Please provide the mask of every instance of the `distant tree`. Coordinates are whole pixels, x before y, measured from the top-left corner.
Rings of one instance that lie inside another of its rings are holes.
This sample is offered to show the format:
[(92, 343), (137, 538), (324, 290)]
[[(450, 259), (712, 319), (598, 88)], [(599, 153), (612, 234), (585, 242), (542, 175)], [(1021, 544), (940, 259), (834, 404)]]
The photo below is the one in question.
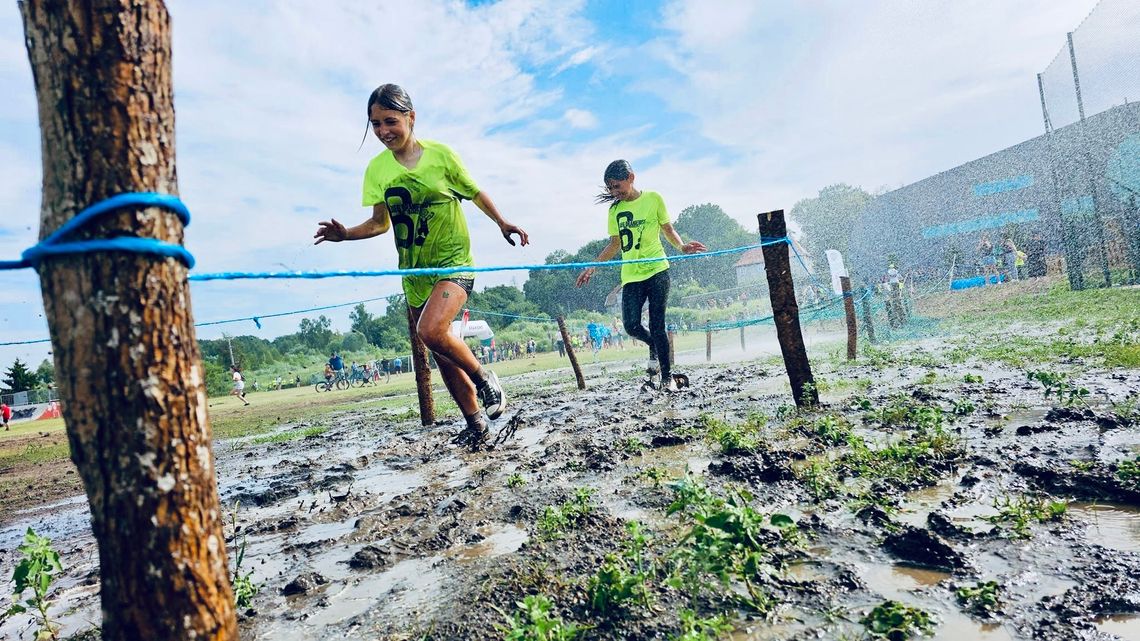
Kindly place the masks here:
[(54, 372), (54, 365), (51, 359), (44, 359), (36, 371), (36, 375), (39, 379), (41, 384), (45, 386), (53, 385), (55, 381)]
[[(676, 219), (674, 226), (684, 241), (699, 240), (711, 251), (758, 244), (758, 235), (745, 229), (741, 224), (727, 214), (717, 204), (708, 203), (686, 207)], [(740, 252), (719, 257), (694, 259), (677, 262), (672, 265), (670, 275), (674, 287), (687, 281), (697, 282), (707, 290), (731, 288), (737, 286), (734, 265), (740, 258)], [(675, 255), (680, 253), (665, 241), (666, 254)]]
[[(487, 288), (473, 295), (470, 305), (476, 309), (506, 314), (511, 314), (525, 316), (535, 316), (545, 314), (541, 308), (528, 300), (523, 290), (509, 285), (501, 285)], [(505, 328), (514, 322), (515, 318), (489, 315), (485, 315), (478, 318), (486, 320), (493, 329), (498, 330)]]
[(829, 249), (835, 249), (841, 252), (848, 261), (848, 243), (850, 232), (860, 214), (873, 198), (872, 195), (860, 188), (841, 183), (826, 187), (820, 191), (817, 197), (800, 200), (791, 209), (789, 217), (799, 225), (804, 233), (803, 242), (813, 259), (816, 265), (826, 265), (826, 260), (824, 252)]
[(36, 388), (40, 380), (38, 376), (27, 367), (21, 360), (17, 358), (7, 372), (2, 382), (3, 386), (2, 393), (10, 393), (31, 390)]
[[(604, 311), (606, 297), (620, 282), (620, 266), (598, 268), (588, 285), (580, 289), (575, 286), (575, 281), (580, 269), (531, 271), (524, 288), (526, 299), (548, 315), (555, 316), (577, 310)], [(573, 255), (560, 250), (548, 255), (545, 262), (549, 264), (593, 261), (610, 240), (606, 238), (588, 242)]]
[(310, 348), (323, 352), (333, 338), (334, 334), (331, 328), (331, 320), (323, 315), (314, 320), (306, 318), (301, 320), (300, 324), (299, 335), (302, 342)]
[(347, 352), (355, 352), (363, 350), (369, 343), (368, 339), (362, 333), (356, 332), (351, 332), (344, 335), (341, 344), (341, 349)]
[(364, 304), (358, 304), (350, 313), (349, 317), (351, 322), (351, 331), (364, 336), (367, 342), (380, 347), (382, 340), (383, 328), (383, 322), (375, 316), (367, 311)]

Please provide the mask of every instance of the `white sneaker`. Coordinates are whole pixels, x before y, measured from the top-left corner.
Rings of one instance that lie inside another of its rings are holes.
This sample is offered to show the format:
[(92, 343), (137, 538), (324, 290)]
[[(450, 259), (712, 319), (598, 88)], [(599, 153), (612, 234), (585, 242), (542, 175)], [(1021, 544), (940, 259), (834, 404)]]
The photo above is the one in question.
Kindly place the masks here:
[(670, 376), (667, 382), (663, 382), (662, 389), (667, 392), (673, 393), (674, 392), (678, 392), (679, 390), (676, 380), (671, 377)]
[(506, 407), (506, 396), (499, 382), (497, 375), (493, 372), (488, 372), (487, 379), (487, 384), (481, 389), (477, 390), (477, 394), (483, 405), (486, 413), (489, 419), (494, 420), (501, 416)]

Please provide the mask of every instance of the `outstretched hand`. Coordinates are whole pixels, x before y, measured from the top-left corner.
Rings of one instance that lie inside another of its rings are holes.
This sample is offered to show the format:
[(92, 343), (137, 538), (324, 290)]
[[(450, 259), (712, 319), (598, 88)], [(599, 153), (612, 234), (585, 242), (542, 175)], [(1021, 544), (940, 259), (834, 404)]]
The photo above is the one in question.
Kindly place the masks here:
[(701, 253), (707, 251), (706, 245), (698, 241), (691, 241), (683, 245), (681, 249), (682, 253), (687, 254)]
[(324, 241), (337, 242), (345, 240), (348, 234), (347, 229), (343, 224), (331, 218), (330, 221), (323, 221), (319, 223), (319, 228), (314, 236), (317, 240), (313, 244), (319, 244)]
[(591, 267), (587, 268), (580, 273), (576, 280), (576, 287), (580, 288), (587, 284), (590, 280), (595, 269)]
[(516, 233), (519, 237), (519, 241), (523, 247), (529, 244), (529, 239), (527, 233), (518, 226), (505, 222), (499, 227), (503, 236), (510, 245), (515, 246), (516, 242), (511, 236)]

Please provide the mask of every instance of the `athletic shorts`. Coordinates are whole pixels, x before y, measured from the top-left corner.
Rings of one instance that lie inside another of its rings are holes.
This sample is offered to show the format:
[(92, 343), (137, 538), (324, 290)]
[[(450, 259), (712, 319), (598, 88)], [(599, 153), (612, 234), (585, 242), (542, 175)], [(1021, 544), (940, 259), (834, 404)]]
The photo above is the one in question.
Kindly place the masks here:
[(463, 288), (468, 296), (472, 295), (474, 284), (474, 278), (444, 278), (439, 282), (444, 282), (444, 281), (453, 283)]

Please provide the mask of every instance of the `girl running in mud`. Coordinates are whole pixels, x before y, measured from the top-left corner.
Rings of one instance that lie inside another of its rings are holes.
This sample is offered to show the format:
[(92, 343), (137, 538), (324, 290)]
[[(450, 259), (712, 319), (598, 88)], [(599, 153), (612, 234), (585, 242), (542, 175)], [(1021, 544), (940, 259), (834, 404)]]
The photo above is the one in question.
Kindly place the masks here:
[[(660, 261), (621, 265), (623, 327), (628, 335), (649, 344), (650, 356), (647, 368), (651, 376), (659, 370), (663, 389), (676, 392), (677, 386), (671, 374), (670, 354), (664, 319), (670, 283), (666, 255), (660, 239), (662, 233), (674, 247), (686, 254), (704, 252), (707, 248), (699, 241), (683, 242), (671, 223), (662, 197), (657, 192), (637, 190), (634, 185), (635, 175), (628, 161), (616, 160), (609, 164), (604, 173), (604, 191), (595, 198), (597, 203), (610, 203), (608, 214), (609, 243), (597, 257), (597, 261), (609, 260), (620, 252), (622, 259), (661, 258)], [(579, 288), (588, 283), (595, 270), (587, 267), (577, 278), (576, 284)], [(649, 308), (649, 331), (642, 326), (642, 309), (647, 300)]]
[[(459, 200), (472, 200), (478, 208), (498, 225), (505, 240), (515, 246), (514, 234), (525, 247), (529, 242), (526, 232), (503, 219), (488, 195), (477, 187), (457, 155), (449, 147), (437, 142), (418, 139), (414, 133), (415, 114), (410, 96), (396, 84), (384, 84), (371, 93), (366, 106), (372, 131), (387, 149), (370, 161), (364, 176), (362, 205), (373, 208), (370, 218), (350, 229), (334, 219), (319, 223), (315, 242), (370, 239), (392, 229), (400, 268), (449, 267), (473, 266), (469, 233)], [(454, 441), (477, 450), (488, 439), (488, 429), (478, 410), (480, 400), (490, 420), (500, 417), (506, 406), (506, 397), (495, 374), (484, 370), (465, 343), (449, 331), (451, 322), (464, 306), (474, 286), (474, 273), (459, 273), (442, 276), (404, 276), (403, 288), (416, 325), (416, 334), (435, 355), (443, 381), (465, 417), (467, 426)]]

